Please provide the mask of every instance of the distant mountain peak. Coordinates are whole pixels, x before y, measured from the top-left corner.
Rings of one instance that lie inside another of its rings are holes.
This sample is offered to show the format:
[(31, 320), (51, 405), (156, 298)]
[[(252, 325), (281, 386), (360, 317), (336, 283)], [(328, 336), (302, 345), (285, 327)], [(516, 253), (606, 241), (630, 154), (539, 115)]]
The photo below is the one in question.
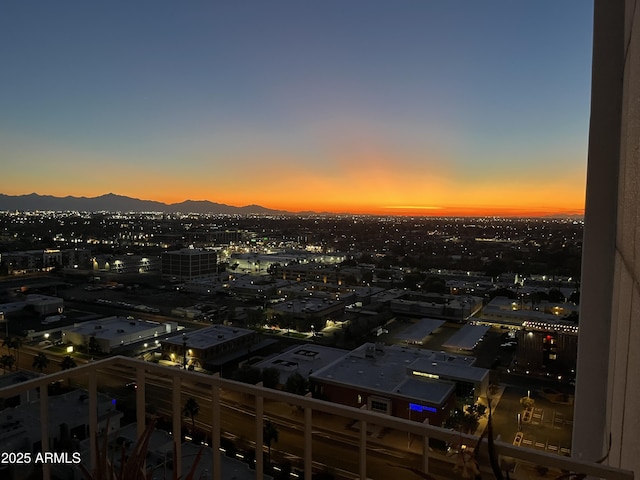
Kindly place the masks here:
[(72, 196), (60, 197), (35, 193), (13, 196), (0, 193), (0, 210), (21, 210), (26, 211), (41, 210), (64, 211), (94, 211), (133, 212), (154, 211), (170, 213), (235, 214), (249, 214), (253, 213), (268, 214), (283, 214), (288, 212), (269, 209), (258, 205), (252, 205), (239, 207), (203, 200), (186, 200), (180, 203), (168, 204), (156, 201), (138, 199), (116, 194), (112, 192), (95, 197), (76, 197)]

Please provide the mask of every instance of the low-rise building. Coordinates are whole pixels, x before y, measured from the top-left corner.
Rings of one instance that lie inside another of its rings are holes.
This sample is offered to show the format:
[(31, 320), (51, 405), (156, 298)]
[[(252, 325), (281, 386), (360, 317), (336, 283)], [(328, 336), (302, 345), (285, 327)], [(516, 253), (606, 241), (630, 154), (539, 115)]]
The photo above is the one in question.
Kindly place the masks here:
[(174, 336), (161, 340), (162, 353), (165, 358), (179, 364), (186, 361), (186, 365), (201, 368), (216, 369), (232, 357), (238, 357), (246, 355), (252, 351), (260, 342), (259, 334), (252, 330), (223, 325), (212, 325), (212, 326)]
[(520, 300), (512, 299), (502, 296), (497, 296), (484, 306), (477, 320), (485, 323), (492, 324), (518, 326), (522, 326), (524, 322), (538, 322), (555, 323), (561, 320), (571, 317), (576, 317), (578, 312), (578, 306), (570, 303), (538, 302), (535, 306)]
[(158, 257), (154, 256), (136, 255), (130, 253), (125, 255), (102, 255), (96, 256), (91, 259), (91, 267), (94, 272), (104, 272), (122, 274), (158, 272), (160, 267)]
[(394, 335), (394, 340), (407, 344), (420, 345), (423, 343), (426, 338), (443, 325), (446, 322), (443, 320), (427, 318), (422, 318), (413, 322), (401, 331)]
[(35, 294), (30, 294), (25, 296), (20, 300), (3, 304), (0, 304), (0, 312), (3, 312), (7, 317), (26, 308), (30, 308), (37, 313), (41, 315), (54, 315), (64, 313), (64, 300), (58, 297)]
[(393, 299), (390, 303), (391, 310), (394, 314), (412, 316), (426, 316), (458, 322), (462, 322), (467, 320), (478, 312), (482, 307), (483, 298), (467, 295), (422, 294), (414, 292), (408, 292), (400, 298)]
[(279, 354), (253, 365), (259, 369), (274, 368), (280, 372), (279, 384), (284, 385), (289, 376), (295, 373), (299, 374), (308, 380), (310, 375), (315, 372), (350, 353), (346, 350), (314, 344), (307, 344), (303, 345), (296, 345)]
[(79, 345), (90, 347), (92, 343), (96, 343), (91, 348), (97, 348), (104, 353), (108, 353), (119, 347), (147, 340), (153, 341), (158, 340), (163, 336), (177, 330), (177, 323), (173, 322), (162, 323), (146, 320), (135, 319), (131, 317), (114, 316), (81, 323), (77, 323), (70, 327), (62, 328), (62, 339), (66, 344)]
[(334, 300), (327, 298), (317, 298), (310, 296), (311, 297), (297, 298), (289, 301), (271, 305), (267, 309), (267, 317), (273, 322), (280, 322), (280, 328), (293, 328), (300, 331), (322, 330), (326, 325), (327, 321), (333, 317), (341, 314), (347, 302)]
[(364, 405), (369, 409), (390, 415), (422, 421), (427, 418), (432, 425), (441, 425), (455, 407), (457, 397), (474, 401), (486, 395), (490, 371), (473, 366), (475, 359), (471, 357), (418, 349), (369, 343), (365, 344), (309, 376), (314, 394), (330, 401), (360, 408)]

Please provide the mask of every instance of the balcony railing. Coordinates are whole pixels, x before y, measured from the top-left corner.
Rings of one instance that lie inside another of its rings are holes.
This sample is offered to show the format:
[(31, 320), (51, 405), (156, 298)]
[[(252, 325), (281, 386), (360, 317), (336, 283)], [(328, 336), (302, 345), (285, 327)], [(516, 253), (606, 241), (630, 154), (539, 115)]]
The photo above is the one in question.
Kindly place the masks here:
[[(91, 457), (88, 463), (92, 470), (96, 468), (96, 445), (99, 433), (98, 410), (98, 384), (102, 373), (111, 369), (125, 369), (127, 380), (135, 379), (135, 414), (138, 436), (143, 433), (148, 415), (146, 386), (161, 379), (170, 390), (170, 418), (176, 452), (173, 469), (182, 472), (182, 446), (180, 437), (184, 420), (183, 386), (197, 384), (200, 391), (210, 392), (211, 406), (208, 433), (211, 439), (212, 469), (210, 475), (213, 480), (221, 480), (221, 398), (230, 394), (241, 397), (249, 415), (253, 417), (255, 446), (263, 445), (263, 427), (265, 420), (265, 402), (275, 402), (292, 406), (300, 417), (303, 445), (303, 476), (305, 480), (311, 480), (314, 466), (313, 447), (315, 434), (313, 420), (315, 414), (347, 418), (358, 425), (354, 438), (356, 446), (357, 468), (352, 478), (368, 479), (369, 475), (375, 477), (375, 472), (367, 472), (367, 455), (372, 455), (367, 426), (372, 425), (402, 433), (409, 439), (422, 440), (420, 471), (429, 472), (429, 458), (437, 456), (430, 452), (428, 438), (450, 442), (453, 434), (450, 430), (410, 420), (315, 399), (310, 396), (300, 396), (281, 391), (224, 379), (217, 375), (209, 375), (117, 356), (37, 378), (0, 389), (0, 398), (11, 398), (24, 392), (39, 388), (40, 404), (41, 448), (43, 452), (51, 451), (49, 425), (50, 416), (48, 387), (52, 381), (64, 380), (82, 385), (88, 390), (88, 426)], [(633, 480), (634, 473), (596, 463), (586, 462), (555, 454), (496, 441), (495, 446), (498, 454), (503, 458), (566, 472), (575, 472), (609, 480)], [(262, 448), (257, 447), (255, 458), (255, 477), (262, 480), (265, 470)], [(470, 446), (478, 445), (478, 437), (455, 433), (460, 442)], [(43, 479), (51, 479), (51, 465), (43, 464)], [(486, 450), (486, 437), (480, 446)], [(482, 478), (491, 478), (489, 468), (484, 468), (489, 474)]]

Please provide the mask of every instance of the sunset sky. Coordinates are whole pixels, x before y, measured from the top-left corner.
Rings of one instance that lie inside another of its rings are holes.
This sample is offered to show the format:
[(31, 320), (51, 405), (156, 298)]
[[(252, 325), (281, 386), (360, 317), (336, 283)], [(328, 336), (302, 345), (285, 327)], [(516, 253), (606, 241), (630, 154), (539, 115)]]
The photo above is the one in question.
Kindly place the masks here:
[(237, 206), (257, 204), (273, 209), (385, 214), (438, 215), (532, 215), (582, 212), (584, 205), (589, 109), (593, 4), (584, 0), (384, 0), (267, 0), (251, 1), (171, 0), (47, 1), (25, 0), (0, 3), (0, 193), (93, 196), (111, 193), (169, 203), (202, 199)]

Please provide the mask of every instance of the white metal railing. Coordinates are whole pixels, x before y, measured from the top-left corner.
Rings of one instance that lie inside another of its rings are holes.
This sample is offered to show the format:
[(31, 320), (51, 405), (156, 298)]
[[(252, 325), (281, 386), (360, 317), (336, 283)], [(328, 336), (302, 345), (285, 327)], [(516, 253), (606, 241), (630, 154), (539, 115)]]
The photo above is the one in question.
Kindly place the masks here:
[[(98, 430), (98, 370), (111, 367), (126, 367), (134, 371), (137, 384), (135, 405), (138, 435), (144, 431), (146, 412), (145, 384), (148, 375), (164, 376), (170, 383), (172, 392), (172, 426), (174, 438), (180, 436), (183, 415), (181, 401), (182, 380), (187, 380), (210, 386), (212, 403), (210, 434), (212, 441), (213, 468), (210, 478), (220, 480), (220, 406), (221, 390), (243, 394), (254, 400), (255, 446), (263, 445), (264, 400), (280, 402), (295, 406), (303, 411), (304, 465), (304, 480), (312, 480), (312, 415), (313, 411), (349, 418), (360, 422), (358, 476), (366, 480), (367, 431), (366, 424), (372, 424), (400, 431), (423, 439), (423, 470), (427, 473), (429, 456), (428, 439), (433, 438), (448, 442), (451, 438), (451, 430), (392, 416), (315, 399), (310, 396), (300, 396), (278, 390), (265, 388), (261, 384), (250, 385), (212, 375), (172, 368), (125, 357), (117, 356), (93, 362), (71, 369), (29, 380), (0, 389), (0, 398), (11, 397), (39, 387), (42, 451), (50, 450), (49, 439), (49, 416), (47, 387), (53, 380), (84, 379), (88, 385), (89, 409), (89, 437), (91, 456), (91, 469), (96, 467), (96, 441)], [(515, 446), (496, 440), (495, 445), (499, 455), (534, 464), (609, 480), (634, 480), (633, 472), (595, 463), (582, 461), (559, 455)], [(264, 472), (263, 455), (255, 453), (255, 477), (262, 480)], [(175, 441), (176, 454), (174, 467), (179, 473), (182, 467), (181, 442)], [(458, 438), (470, 445), (474, 445), (479, 441), (477, 436), (460, 434)], [(43, 464), (43, 479), (51, 479), (50, 465)]]

